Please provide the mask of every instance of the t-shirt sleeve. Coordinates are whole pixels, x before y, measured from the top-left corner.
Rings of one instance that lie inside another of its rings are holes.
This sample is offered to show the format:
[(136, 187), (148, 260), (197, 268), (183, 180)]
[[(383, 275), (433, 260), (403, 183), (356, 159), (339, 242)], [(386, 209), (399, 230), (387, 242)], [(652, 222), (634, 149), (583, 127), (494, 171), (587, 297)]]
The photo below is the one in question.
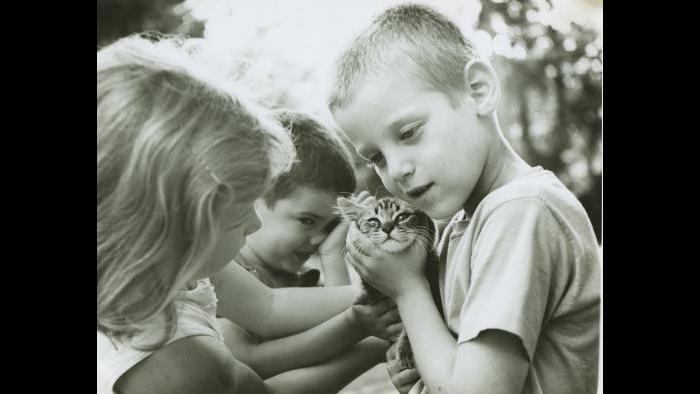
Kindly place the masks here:
[(561, 267), (555, 267), (561, 248), (565, 246), (566, 240), (555, 217), (543, 201), (537, 198), (522, 198), (505, 202), (491, 212), (477, 231), (472, 251), (470, 284), (461, 311), (458, 344), (474, 339), (484, 330), (497, 329), (512, 333), (521, 339), (529, 359), (533, 359), (540, 331), (544, 320), (549, 311), (551, 301), (555, 296), (555, 275), (562, 275)]

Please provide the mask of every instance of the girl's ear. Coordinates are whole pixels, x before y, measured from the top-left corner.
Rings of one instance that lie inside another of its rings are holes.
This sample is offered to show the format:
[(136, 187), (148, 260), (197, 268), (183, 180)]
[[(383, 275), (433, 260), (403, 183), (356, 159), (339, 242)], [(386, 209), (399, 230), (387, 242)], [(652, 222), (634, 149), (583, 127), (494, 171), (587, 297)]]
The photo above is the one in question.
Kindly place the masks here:
[(353, 200), (352, 197), (350, 199), (343, 197), (338, 197), (336, 201), (335, 213), (341, 216), (346, 219), (353, 221), (359, 219), (362, 213), (370, 208), (365, 205), (361, 205)]

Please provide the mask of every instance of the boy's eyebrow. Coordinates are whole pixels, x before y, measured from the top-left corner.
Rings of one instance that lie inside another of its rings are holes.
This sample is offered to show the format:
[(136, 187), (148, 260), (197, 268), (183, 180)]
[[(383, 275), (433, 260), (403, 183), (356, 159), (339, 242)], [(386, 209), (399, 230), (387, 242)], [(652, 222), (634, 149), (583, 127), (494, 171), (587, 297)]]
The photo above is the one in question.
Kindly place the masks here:
[(314, 218), (323, 219), (324, 217), (313, 212), (307, 211), (302, 211), (304, 212), (300, 212), (299, 215), (303, 215), (310, 216)]
[[(407, 108), (399, 111), (395, 114), (390, 117), (388, 122), (386, 126), (380, 128), (378, 132), (382, 133), (386, 131), (392, 131), (401, 125), (409, 121), (414, 120), (420, 116), (416, 108), (411, 107)], [(369, 149), (364, 145), (359, 145), (356, 147), (356, 151), (359, 156), (367, 161), (370, 161), (367, 158), (366, 153)]]
[(390, 117), (388, 122), (386, 126), (381, 129), (383, 130), (393, 130), (402, 124), (406, 122), (415, 118), (419, 117), (418, 111), (411, 107), (406, 108), (406, 109), (399, 111)]

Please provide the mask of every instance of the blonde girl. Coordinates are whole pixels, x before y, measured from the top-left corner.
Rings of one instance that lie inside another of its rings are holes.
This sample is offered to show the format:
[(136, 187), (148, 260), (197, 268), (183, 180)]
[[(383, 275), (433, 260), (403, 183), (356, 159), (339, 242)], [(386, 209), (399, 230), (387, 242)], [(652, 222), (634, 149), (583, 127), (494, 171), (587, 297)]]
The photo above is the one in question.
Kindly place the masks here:
[(227, 306), (226, 316), (237, 324), (268, 339), (311, 333), (336, 336), (354, 333), (353, 345), (331, 350), (342, 355), (322, 354), (318, 361), (329, 358), (326, 365), (282, 373), (265, 381), (231, 354), (215, 316), (217, 302), (209, 277), (230, 262), (244, 242), (245, 236), (261, 226), (252, 205), (276, 175), (288, 168), (294, 157), (292, 142), (282, 128), (215, 77), (212, 71), (186, 57), (172, 38), (155, 42), (139, 37), (126, 37), (97, 52), (97, 319), (98, 393), (229, 393), (308, 392), (310, 381), (300, 382), (299, 376), (318, 376), (318, 391), (334, 391), (382, 358), (387, 342), (368, 337), (376, 326), (390, 323), (386, 307), (368, 311), (349, 307), (354, 294), (350, 287), (270, 290), (243, 270), (231, 273), (226, 292), (239, 301)]

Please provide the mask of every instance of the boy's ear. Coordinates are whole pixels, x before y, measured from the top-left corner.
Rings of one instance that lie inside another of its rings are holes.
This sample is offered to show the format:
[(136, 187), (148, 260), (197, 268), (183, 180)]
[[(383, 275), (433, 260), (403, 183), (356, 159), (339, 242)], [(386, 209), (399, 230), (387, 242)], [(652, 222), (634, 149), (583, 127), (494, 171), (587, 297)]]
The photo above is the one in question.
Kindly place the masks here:
[(467, 95), (472, 99), (475, 105), (478, 116), (489, 116), (495, 111), (500, 93), (500, 83), (497, 75), (491, 64), (479, 59), (473, 59), (465, 65), (464, 72), (465, 82), (467, 85)]

